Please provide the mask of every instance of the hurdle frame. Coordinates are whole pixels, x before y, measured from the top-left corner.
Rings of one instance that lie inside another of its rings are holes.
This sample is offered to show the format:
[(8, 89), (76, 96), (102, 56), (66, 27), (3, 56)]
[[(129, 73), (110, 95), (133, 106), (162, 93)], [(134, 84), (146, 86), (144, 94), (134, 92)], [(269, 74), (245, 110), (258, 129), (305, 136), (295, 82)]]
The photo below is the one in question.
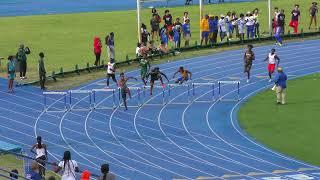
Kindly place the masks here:
[(143, 86), (143, 106), (163, 106), (167, 104), (166, 100), (165, 99), (165, 87), (156, 85), (155, 86), (154, 84), (153, 89), (162, 89), (162, 93), (161, 91), (162, 97), (162, 104), (158, 103), (160, 104), (154, 103), (146, 103), (146, 90), (150, 89), (152, 87), (150, 86)]
[[(240, 95), (240, 81), (218, 81), (218, 97), (219, 101), (239, 101), (241, 100)], [(237, 99), (230, 99), (222, 98), (221, 93), (221, 84), (237, 84)]]
[[(117, 106), (115, 100), (116, 102), (115, 93), (116, 89), (108, 89), (104, 88), (106, 89), (92, 89), (92, 93), (93, 99), (92, 108), (95, 109), (105, 110), (106, 109), (110, 109), (114, 110)], [(96, 102), (96, 93), (98, 92), (112, 92), (112, 98), (113, 102), (112, 105), (114, 106), (110, 107), (99, 107)]]
[[(192, 102), (205, 103), (211, 103), (215, 101), (216, 101), (215, 94), (215, 83), (192, 83)], [(198, 98), (195, 98), (195, 88), (196, 90), (195, 86), (211, 86), (212, 90), (212, 99), (210, 100), (195, 100)]]
[[(190, 84), (181, 84), (178, 83), (174, 84), (168, 84), (168, 104), (184, 105), (187, 105), (191, 103), (192, 101), (190, 97)], [(177, 88), (178, 87), (187, 87), (187, 102), (173, 102), (175, 103), (170, 102), (171, 98), (171, 89)]]
[[(49, 91), (45, 91), (47, 92), (43, 92), (44, 100), (44, 111), (47, 112), (64, 112), (68, 111), (67, 102), (67, 94), (69, 93), (65, 92)], [(48, 106), (47, 105), (47, 95), (62, 95), (64, 99), (64, 109), (62, 110), (49, 110)]]
[[(141, 107), (143, 103), (141, 101), (141, 89), (143, 88), (139, 87), (128, 87), (131, 92), (131, 90), (135, 90), (139, 93), (137, 94), (138, 96), (138, 105), (127, 105), (127, 107), (137, 108)], [(121, 95), (121, 89), (119, 86), (118, 90), (119, 98), (119, 102), (118, 106), (120, 107), (124, 107), (123, 102)]]
[[(91, 111), (92, 109), (92, 91), (90, 90), (70, 90), (68, 91), (69, 95), (69, 101), (70, 111)], [(73, 108), (72, 103), (72, 94), (88, 94), (89, 98), (89, 108), (85, 109), (87, 108)]]

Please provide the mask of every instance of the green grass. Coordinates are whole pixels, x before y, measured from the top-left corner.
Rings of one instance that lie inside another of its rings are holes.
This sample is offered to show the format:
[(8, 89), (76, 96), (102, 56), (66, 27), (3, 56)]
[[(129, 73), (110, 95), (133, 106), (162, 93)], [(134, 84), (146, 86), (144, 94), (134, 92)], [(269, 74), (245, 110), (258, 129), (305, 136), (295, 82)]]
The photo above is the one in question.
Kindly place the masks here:
[(320, 165), (320, 155), (319, 157), (320, 141), (316, 138), (320, 136), (319, 128), (320, 124), (319, 118), (320, 116), (320, 108), (319, 104), (320, 100), (319, 94), (320, 90), (320, 73), (289, 81), (287, 92), (287, 105), (275, 105), (275, 93), (270, 90), (260, 93), (252, 98), (246, 103), (241, 108), (238, 116), (242, 127), (246, 131), (258, 141), (275, 150), (296, 158), (318, 166)]
[[(66, 70), (73, 70), (75, 64), (79, 64), (83, 68), (88, 61), (92, 64), (94, 57), (92, 50), (94, 36), (104, 37), (108, 32), (115, 31), (116, 53), (116, 59), (119, 61), (125, 60), (125, 56), (134, 57), (135, 47), (137, 41), (136, 30), (136, 11), (132, 10), (130, 11), (96, 12), (90, 13), (66, 14), (33, 16), (11, 17), (4, 17), (0, 18), (0, 40), (0, 56), (6, 56), (10, 54), (15, 54), (18, 46), (22, 42), (31, 48), (33, 53), (29, 57), (28, 71), (30, 79), (37, 79), (37, 55), (40, 51), (44, 51), (47, 57), (46, 63), (47, 71), (50, 72), (54, 70), (58, 71), (61, 66)], [(228, 11), (234, 9), (238, 12), (245, 12), (258, 7), (261, 11), (260, 19), (261, 23), (261, 32), (267, 32), (267, 8), (266, 1), (256, 1), (258, 2), (236, 3), (229, 3), (216, 5), (205, 5), (205, 13), (216, 15), (224, 14)], [(199, 28), (199, 10), (198, 6), (179, 7), (169, 8), (171, 10), (173, 17), (182, 17), (184, 11), (189, 11), (191, 19), (193, 36), (192, 41), (198, 40)], [(285, 9), (289, 14), (293, 4), (300, 3), (302, 8), (303, 27), (306, 29), (309, 16), (307, 16), (309, 6), (313, 0), (304, 0), (303, 2), (299, 0), (273, 0), (273, 5)], [(142, 20), (149, 26), (150, 9), (144, 9), (142, 12)], [(3, 66), (1, 67), (1, 76), (5, 77)], [(103, 58), (106, 58), (106, 52), (103, 48)], [(162, 7), (159, 11), (162, 15), (164, 11)]]

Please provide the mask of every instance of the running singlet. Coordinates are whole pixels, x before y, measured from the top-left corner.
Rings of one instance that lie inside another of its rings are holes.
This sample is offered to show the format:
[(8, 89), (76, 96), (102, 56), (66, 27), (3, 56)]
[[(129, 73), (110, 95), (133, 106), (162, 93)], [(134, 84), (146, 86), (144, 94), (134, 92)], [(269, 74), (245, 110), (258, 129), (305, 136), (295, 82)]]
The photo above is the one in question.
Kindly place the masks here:
[(141, 59), (140, 63), (141, 69), (141, 71), (145, 71), (146, 72), (148, 68), (149, 64), (149, 62), (147, 60), (143, 59)]
[(275, 64), (276, 63), (276, 59), (275, 58), (276, 54), (273, 54), (273, 56), (270, 52), (269, 54), (269, 64)]
[(38, 158), (46, 155), (45, 150), (45, 148), (43, 146), (43, 144), (41, 148), (36, 147), (36, 158)]
[(115, 73), (114, 70), (115, 63), (110, 63), (109, 61), (107, 71), (108, 74), (114, 74)]
[(181, 77), (186, 78), (188, 78), (188, 74), (186, 70), (183, 70), (181, 73)]
[(250, 51), (246, 51), (245, 53), (245, 57), (246, 63), (252, 63), (252, 62), (254, 58), (254, 54), (251, 50), (251, 53)]

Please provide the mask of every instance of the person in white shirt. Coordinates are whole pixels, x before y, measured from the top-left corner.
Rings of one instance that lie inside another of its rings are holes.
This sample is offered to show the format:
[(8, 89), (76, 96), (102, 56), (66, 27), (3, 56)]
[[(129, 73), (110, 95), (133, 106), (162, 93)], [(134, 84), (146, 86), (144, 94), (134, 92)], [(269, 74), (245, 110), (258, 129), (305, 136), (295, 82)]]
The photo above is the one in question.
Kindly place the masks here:
[(255, 23), (254, 31), (255, 33), (255, 37), (258, 38), (260, 34), (260, 30), (259, 15), (259, 10), (257, 7), (253, 12), (253, 16)]
[(71, 155), (70, 151), (65, 151), (64, 154), (62, 161), (58, 164), (58, 168), (55, 172), (57, 173), (62, 170), (63, 170), (63, 174), (61, 178), (61, 180), (76, 180), (76, 172), (80, 172), (79, 169), (77, 162), (75, 160), (71, 160)]
[(184, 11), (183, 22), (182, 24), (185, 24), (188, 19), (190, 21), (189, 13), (186, 11), (185, 13)]
[(238, 31), (241, 42), (242, 41), (244, 40), (245, 29), (246, 21), (244, 17), (244, 14), (240, 14), (240, 19), (237, 20), (238, 27)]
[(114, 59), (110, 59), (110, 62), (108, 62), (107, 67), (107, 87), (109, 87), (109, 82), (110, 76), (114, 82), (117, 83), (117, 81), (115, 77), (116, 68), (115, 65)]
[(37, 138), (37, 143), (32, 146), (31, 151), (33, 153), (36, 155), (36, 161), (39, 165), (39, 174), (41, 177), (45, 177), (45, 168), (47, 157), (47, 148), (46, 144), (42, 143), (42, 138), (43, 137), (39, 136)]
[(220, 35), (221, 41), (223, 41), (223, 39), (224, 39), (226, 35), (226, 30), (227, 32), (226, 27), (226, 23), (224, 15), (222, 15), (221, 14), (220, 19), (218, 22), (218, 27)]
[(274, 73), (276, 65), (279, 67), (280, 59), (275, 52), (276, 50), (273, 48), (264, 61), (267, 61), (268, 59), (268, 68), (269, 82), (273, 81), (272, 80), (272, 74)]
[(247, 16), (246, 26), (247, 30), (247, 39), (251, 39), (249, 38), (253, 39), (254, 37), (254, 27), (255, 23), (253, 15), (250, 11), (249, 13), (248, 11)]

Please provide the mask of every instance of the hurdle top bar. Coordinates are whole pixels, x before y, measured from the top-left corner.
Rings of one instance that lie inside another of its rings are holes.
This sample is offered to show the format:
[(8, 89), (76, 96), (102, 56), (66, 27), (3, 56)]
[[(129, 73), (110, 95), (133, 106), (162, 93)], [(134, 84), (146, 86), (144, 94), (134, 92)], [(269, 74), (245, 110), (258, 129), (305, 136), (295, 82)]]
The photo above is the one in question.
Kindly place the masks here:
[(69, 90), (69, 93), (78, 94), (86, 93), (90, 93), (93, 91), (89, 90)]
[(63, 92), (51, 91), (46, 91), (48, 92), (43, 92), (43, 95), (67, 95), (67, 92)]
[[(141, 90), (141, 87), (127, 87), (131, 90)], [(118, 89), (120, 90), (122, 88), (119, 87)]]
[(240, 84), (240, 81), (218, 81), (219, 84)]
[(187, 87), (190, 85), (188, 84), (168, 84), (169, 87)]
[(207, 85), (212, 86), (210, 85), (215, 85), (215, 83), (192, 83), (192, 85), (200, 86)]
[(92, 89), (92, 92), (111, 92), (115, 91), (115, 89)]
[[(153, 88), (165, 89), (164, 88), (166, 87), (154, 85)], [(144, 90), (145, 89), (151, 88), (151, 86), (144, 86)]]

